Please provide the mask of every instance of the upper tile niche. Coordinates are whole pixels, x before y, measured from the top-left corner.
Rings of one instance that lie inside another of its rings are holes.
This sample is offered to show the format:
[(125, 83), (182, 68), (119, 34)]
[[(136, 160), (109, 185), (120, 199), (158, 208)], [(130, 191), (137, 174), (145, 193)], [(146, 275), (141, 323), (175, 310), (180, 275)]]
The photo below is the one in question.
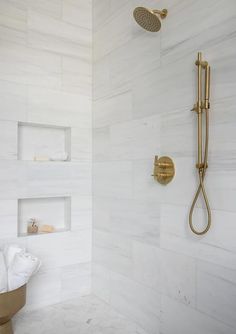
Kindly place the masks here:
[(38, 124), (26, 123), (18, 123), (18, 160), (39, 161), (70, 161), (70, 141), (71, 133), (70, 128), (64, 127), (54, 126), (50, 126)]

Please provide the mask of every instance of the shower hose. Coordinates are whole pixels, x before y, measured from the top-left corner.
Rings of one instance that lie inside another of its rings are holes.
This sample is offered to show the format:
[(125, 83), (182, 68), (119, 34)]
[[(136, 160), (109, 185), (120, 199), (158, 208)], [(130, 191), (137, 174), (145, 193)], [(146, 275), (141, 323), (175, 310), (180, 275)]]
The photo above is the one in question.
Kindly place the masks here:
[[(206, 120), (205, 123), (206, 128), (205, 143), (205, 147), (204, 158), (203, 167), (200, 166), (198, 169), (199, 181), (199, 185), (198, 187), (192, 203), (189, 215), (189, 225), (192, 232), (198, 235), (203, 235), (209, 231), (211, 224), (211, 212), (209, 203), (207, 195), (205, 189), (204, 184), (204, 180), (206, 172), (207, 167), (208, 153), (209, 132), (209, 112), (207, 108), (205, 111)], [(204, 230), (200, 231), (196, 230), (193, 224), (193, 214), (196, 203), (201, 192), (202, 192), (203, 197), (206, 207), (208, 219), (206, 228)]]

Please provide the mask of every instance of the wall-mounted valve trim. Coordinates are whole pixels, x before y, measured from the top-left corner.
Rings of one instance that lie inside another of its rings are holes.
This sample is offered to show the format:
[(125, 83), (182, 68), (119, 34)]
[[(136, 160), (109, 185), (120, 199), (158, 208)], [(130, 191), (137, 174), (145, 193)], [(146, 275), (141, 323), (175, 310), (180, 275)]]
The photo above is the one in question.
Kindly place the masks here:
[(152, 175), (156, 181), (157, 181), (160, 183), (165, 185), (172, 181), (173, 178), (175, 174), (175, 167), (173, 162), (171, 158), (164, 156), (160, 158), (157, 157), (159, 156), (155, 156), (154, 167), (154, 171)]

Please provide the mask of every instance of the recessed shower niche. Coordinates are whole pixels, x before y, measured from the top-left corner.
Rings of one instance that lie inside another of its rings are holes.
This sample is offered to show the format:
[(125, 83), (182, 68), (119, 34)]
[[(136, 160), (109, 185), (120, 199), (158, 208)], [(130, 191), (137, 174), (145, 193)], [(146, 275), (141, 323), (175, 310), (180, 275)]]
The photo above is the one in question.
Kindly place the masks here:
[[(60, 232), (69, 231), (71, 227), (71, 197), (45, 197), (43, 198), (28, 198), (18, 199), (18, 236), (22, 236), (42, 234), (49, 233), (47, 232), (40, 232), (42, 227), (46, 225), (54, 227), (53, 233)], [(27, 229), (29, 222), (34, 218), (40, 230), (36, 233), (28, 233)]]
[(39, 161), (70, 161), (71, 157), (70, 151), (71, 141), (71, 131), (69, 127), (54, 126), (30, 123), (26, 123), (18, 122), (18, 160)]

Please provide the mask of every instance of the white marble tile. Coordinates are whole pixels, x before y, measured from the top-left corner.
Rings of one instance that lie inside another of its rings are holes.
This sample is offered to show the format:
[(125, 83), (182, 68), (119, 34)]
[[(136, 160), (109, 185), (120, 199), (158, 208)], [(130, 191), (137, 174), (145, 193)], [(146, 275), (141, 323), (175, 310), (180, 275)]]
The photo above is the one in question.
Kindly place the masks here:
[(93, 156), (93, 160), (96, 162), (100, 162), (109, 160), (111, 153), (111, 145), (110, 132), (110, 128), (108, 127), (98, 127), (100, 128), (93, 129), (93, 152), (94, 152)]
[(60, 268), (51, 268), (46, 271), (42, 271), (33, 277), (31, 279), (27, 286), (27, 303), (24, 310), (32, 310), (49, 305), (60, 302), (61, 298), (60, 293), (61, 293), (61, 289)]
[(68, 300), (74, 298), (78, 298), (81, 296), (89, 295), (91, 292), (91, 263), (82, 263), (80, 264), (73, 265), (69, 266), (66, 266), (61, 268), (61, 300)]
[(0, 203), (0, 229), (1, 239), (5, 239), (14, 238), (17, 236), (17, 201), (15, 200), (1, 200)]
[(67, 194), (86, 195), (91, 195), (91, 163), (59, 162), (35, 162), (21, 161), (21, 168), (19, 174), (20, 178), (17, 182), (21, 185), (17, 192), (19, 198), (39, 197), (60, 195), (63, 196)]
[(117, 94), (113, 95), (106, 98), (102, 98), (94, 101), (93, 106), (94, 111), (93, 120), (93, 124), (95, 128), (103, 127), (121, 122), (128, 121), (132, 119), (132, 91), (124, 91)]
[(221, 322), (217, 321), (211, 317), (208, 316), (203, 313), (189, 307), (181, 303), (179, 303), (168, 297), (162, 296), (161, 329), (161, 333), (169, 334), (178, 333), (188, 333), (197, 334), (201, 333), (214, 334), (232, 334), (236, 331), (231, 327), (226, 325)]
[(101, 265), (107, 268), (108, 270), (117, 272), (124, 275), (128, 277), (133, 277), (132, 248), (132, 244), (130, 239), (121, 235), (117, 233), (110, 233), (106, 231), (94, 230), (93, 233), (93, 260), (95, 264)]
[[(2, 0), (0, 4), (0, 25), (2, 29), (3, 27), (8, 28), (8, 31), (10, 35), (10, 30), (12, 38), (14, 33), (15, 37), (19, 37), (21, 32), (21, 38), (16, 38), (14, 42), (19, 42), (21, 39), (21, 42), (25, 43), (26, 41), (26, 34), (25, 34), (27, 26), (27, 8), (25, 5), (25, 1), (10, 1)], [(8, 36), (1, 34), (0, 39), (4, 39), (9, 37), (9, 34)]]
[[(126, 4), (118, 10), (113, 13), (112, 14), (107, 22), (107, 24), (102, 26), (98, 30), (94, 32), (94, 59), (96, 60), (101, 58), (110, 52), (114, 49), (124, 44), (129, 41), (132, 37), (132, 29), (131, 29), (133, 21), (131, 13), (132, 3), (126, 1)], [(107, 43), (107, 41), (108, 40), (111, 42)]]
[(27, 8), (48, 16), (52, 16), (52, 17), (60, 19), (62, 14), (62, 1), (60, 0), (43, 0), (37, 1), (31, 0), (27, 0)]
[(71, 230), (73, 231), (86, 230), (90, 230), (91, 232), (92, 226), (92, 201), (91, 196), (76, 196), (76, 195), (71, 197)]
[(85, 2), (82, 0), (63, 0), (62, 5), (62, 19), (66, 22), (91, 30), (92, 12), (92, 0), (89, 0)]
[(132, 182), (132, 162), (100, 162), (94, 164), (94, 174), (93, 191), (96, 196), (110, 196), (114, 198), (131, 198), (133, 193)]
[[(236, 27), (234, 18), (235, 6), (234, 1), (229, 1), (227, 6), (225, 8), (220, 1), (214, 1), (208, 0), (207, 5), (202, 1), (197, 2), (192, 1), (188, 2), (184, 1), (163, 1), (163, 5), (169, 9), (169, 13), (171, 13), (162, 25), (162, 45), (161, 52), (164, 65), (170, 62), (174, 62), (178, 59), (182, 58), (191, 52), (196, 52), (199, 50), (204, 50), (213, 45), (216, 45), (229, 37)], [(181, 19), (179, 15), (176, 14), (184, 8), (187, 17)], [(199, 16), (201, 16), (201, 24), (198, 24), (199, 20)], [(227, 24), (222, 24), (226, 21), (227, 19)], [(173, 29), (175, 32), (173, 35)]]
[(155, 156), (156, 152), (160, 151), (160, 119), (157, 115), (152, 117), (144, 118), (137, 120), (117, 124), (110, 127), (110, 156), (112, 160), (124, 160), (143, 159), (147, 159), (150, 157)]
[(147, 334), (142, 328), (134, 323), (127, 317), (121, 315), (109, 306), (93, 296), (86, 296), (78, 299), (74, 299), (38, 310), (34, 312), (21, 312), (14, 321), (14, 330), (16, 334), (28, 334), (33, 332), (37, 334), (45, 333), (58, 334), (66, 333), (71, 334), (79, 333), (84, 334), (107, 334), (111, 333), (116, 334), (120, 334), (124, 333), (129, 334)]
[(55, 90), (41, 89), (30, 87), (29, 90), (28, 121), (37, 123), (58, 125), (65, 126), (77, 126), (83, 128), (85, 127), (88, 128), (91, 126), (91, 99), (87, 96), (63, 92), (59, 90)]
[(132, 246), (133, 259), (134, 273), (134, 279), (157, 292), (160, 292), (161, 288), (161, 269), (162, 253), (160, 252), (160, 248), (143, 242), (132, 241)]
[(23, 84), (16, 84), (12, 82), (2, 81), (0, 81), (0, 102), (1, 104), (0, 119), (3, 120), (25, 121), (27, 116), (27, 86)]
[(17, 156), (17, 124), (16, 122), (6, 121), (0, 121), (0, 160), (16, 160)]
[(196, 303), (196, 294), (195, 290), (196, 284), (196, 261), (190, 257), (163, 250), (160, 252), (161, 264), (160, 272), (161, 278), (161, 289), (162, 293), (187, 305), (194, 307)]
[(110, 228), (114, 234), (118, 233), (133, 239), (134, 240), (146, 243), (147, 244), (157, 246), (159, 245), (160, 221), (160, 206), (155, 202), (142, 199), (136, 200), (122, 199), (118, 199), (115, 201), (113, 200), (110, 205), (110, 215), (111, 219)]
[(74, 265), (81, 263), (86, 263), (91, 261), (91, 231), (87, 230), (79, 231), (67, 232), (55, 233), (51, 234), (43, 235), (32, 236), (27, 238), (27, 249), (42, 260), (41, 272), (47, 271), (52, 269), (61, 268), (65, 266)]
[(89, 128), (71, 127), (71, 160), (80, 162), (87, 161), (91, 161), (92, 159), (92, 132), (91, 128)]
[(36, 86), (41, 86), (53, 88), (57, 88), (60, 87), (61, 81), (60, 75), (61, 71), (61, 61), (60, 56), (44, 52), (28, 47), (7, 41), (1, 41), (0, 68), (0, 79), (17, 83), (26, 84), (30, 84)]
[(92, 292), (97, 296), (104, 301), (108, 303), (110, 302), (110, 271), (105, 267), (99, 264), (97, 264), (93, 262), (92, 265)]
[(200, 311), (205, 313), (212, 317), (229, 325), (236, 329), (235, 313), (234, 313), (236, 301), (236, 270), (229, 270), (222, 267), (205, 262), (199, 262), (197, 269), (197, 307)]
[(158, 333), (159, 329), (160, 296), (160, 295), (153, 290), (126, 278), (122, 275), (118, 275), (115, 273), (111, 273), (111, 305), (116, 309), (135, 321), (150, 334)]
[(43, 34), (59, 37), (63, 39), (68, 40), (75, 43), (81, 44), (83, 47), (88, 48), (90, 47), (90, 37), (91, 39), (90, 30), (70, 24), (42, 14), (34, 10), (28, 10), (28, 29), (39, 32)]
[(86, 59), (67, 57), (63, 56), (62, 61), (62, 89), (69, 92), (82, 94), (91, 98), (92, 92), (92, 78), (91, 55)]

